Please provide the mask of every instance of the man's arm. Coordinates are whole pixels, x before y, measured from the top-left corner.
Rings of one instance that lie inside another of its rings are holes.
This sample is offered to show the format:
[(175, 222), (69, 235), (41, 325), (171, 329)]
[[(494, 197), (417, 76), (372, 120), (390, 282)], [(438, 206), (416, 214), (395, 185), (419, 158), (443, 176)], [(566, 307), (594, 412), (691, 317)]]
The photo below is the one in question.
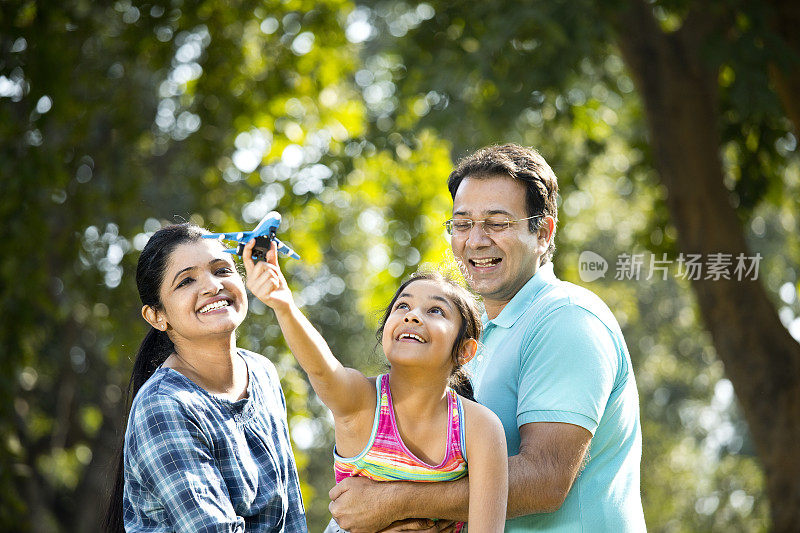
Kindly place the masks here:
[(453, 520), (467, 521), (468, 514), (469, 486), (467, 477), (454, 481), (429, 483), (413, 482), (376, 482), (363, 477), (351, 477), (343, 480), (331, 489), (329, 495), (332, 501), (328, 508), (342, 529), (355, 533), (369, 533), (386, 529), (392, 522), (413, 518), (442, 518)]
[(592, 435), (587, 429), (572, 424), (549, 422), (537, 422), (523, 425), (519, 428), (521, 441), (519, 454), (509, 458), (509, 483), (508, 516), (510, 518), (536, 513), (551, 512), (560, 509), (583, 464)]
[[(557, 510), (563, 503), (583, 463), (591, 438), (591, 433), (582, 427), (565, 423), (536, 422), (520, 426), (521, 445), (519, 454), (509, 458), (509, 483), (508, 518)], [(374, 482), (364, 478), (348, 478), (331, 490), (331, 512), (343, 528), (355, 533), (378, 530), (387, 527), (392, 521), (410, 518), (440, 518), (462, 521), (468, 520), (469, 487), (467, 479), (440, 483)]]

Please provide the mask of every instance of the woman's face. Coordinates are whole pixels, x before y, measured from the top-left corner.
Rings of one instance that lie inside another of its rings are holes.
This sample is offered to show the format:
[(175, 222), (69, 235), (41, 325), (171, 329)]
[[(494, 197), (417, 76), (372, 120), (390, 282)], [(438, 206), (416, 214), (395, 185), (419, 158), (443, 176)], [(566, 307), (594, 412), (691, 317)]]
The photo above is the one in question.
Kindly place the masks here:
[(196, 340), (206, 337), (232, 333), (246, 317), (248, 306), (244, 284), (234, 265), (231, 254), (224, 252), (222, 246), (217, 240), (199, 239), (197, 241), (184, 243), (175, 248), (168, 259), (160, 294), (163, 307), (157, 314), (169, 326), (167, 330), (175, 343), (181, 339)]
[(382, 343), (387, 358), (392, 365), (399, 364), (443, 368), (449, 370), (453, 367), (452, 352), (461, 322), (459, 311), (438, 282), (427, 280), (419, 280), (411, 283), (402, 290), (392, 307), (383, 330)]

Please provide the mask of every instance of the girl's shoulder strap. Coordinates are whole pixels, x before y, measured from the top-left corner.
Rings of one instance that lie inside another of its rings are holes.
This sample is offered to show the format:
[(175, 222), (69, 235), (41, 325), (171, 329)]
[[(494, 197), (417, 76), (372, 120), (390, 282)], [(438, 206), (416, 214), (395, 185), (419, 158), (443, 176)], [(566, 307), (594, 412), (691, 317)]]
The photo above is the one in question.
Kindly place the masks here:
[(466, 460), (466, 442), (465, 438), (466, 428), (465, 416), (463, 407), (462, 398), (452, 389), (448, 387), (448, 405), (450, 416), (450, 427), (448, 433), (449, 440), (448, 445), (451, 446), (454, 452), (458, 451), (464, 460)]
[(379, 431), (385, 431), (387, 427), (391, 426), (390, 418), (393, 418), (393, 409), (391, 393), (389, 385), (389, 375), (388, 373), (377, 376), (376, 380), (377, 397), (376, 416), (376, 422), (379, 427)]
[(389, 401), (390, 397), (390, 393), (388, 381), (388, 374), (380, 374), (375, 379), (375, 386), (376, 388), (378, 409)]

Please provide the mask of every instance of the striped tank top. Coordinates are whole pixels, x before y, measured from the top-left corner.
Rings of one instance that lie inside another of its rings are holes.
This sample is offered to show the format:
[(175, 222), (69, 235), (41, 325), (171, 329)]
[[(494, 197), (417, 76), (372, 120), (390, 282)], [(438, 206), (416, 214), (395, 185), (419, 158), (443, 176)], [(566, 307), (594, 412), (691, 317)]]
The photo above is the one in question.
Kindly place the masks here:
[(396, 481), (400, 480), (426, 482), (453, 481), (465, 476), (467, 472), (467, 467), (463, 424), (464, 416), (460, 397), (451, 389), (447, 388), (449, 420), (445, 456), (441, 464), (434, 466), (426, 463), (415, 456), (403, 443), (397, 428), (389, 383), (388, 373), (377, 377), (377, 405), (370, 439), (362, 452), (355, 457), (345, 458), (339, 456), (334, 447), (334, 467), (336, 484), (347, 477), (356, 476), (363, 476), (376, 481)]

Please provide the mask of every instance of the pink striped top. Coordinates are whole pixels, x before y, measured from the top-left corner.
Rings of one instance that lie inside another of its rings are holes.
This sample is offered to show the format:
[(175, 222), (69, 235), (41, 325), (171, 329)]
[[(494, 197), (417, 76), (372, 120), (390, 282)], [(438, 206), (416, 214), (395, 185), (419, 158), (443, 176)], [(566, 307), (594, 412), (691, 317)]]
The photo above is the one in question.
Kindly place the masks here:
[(399, 480), (425, 482), (452, 481), (467, 475), (467, 467), (463, 424), (464, 416), (460, 397), (451, 389), (447, 388), (449, 420), (445, 456), (440, 465), (430, 465), (416, 457), (403, 443), (397, 428), (387, 373), (377, 377), (377, 404), (371, 437), (363, 451), (354, 457), (344, 458), (338, 455), (334, 448), (334, 466), (336, 483), (349, 476), (363, 476), (378, 481), (395, 481)]

